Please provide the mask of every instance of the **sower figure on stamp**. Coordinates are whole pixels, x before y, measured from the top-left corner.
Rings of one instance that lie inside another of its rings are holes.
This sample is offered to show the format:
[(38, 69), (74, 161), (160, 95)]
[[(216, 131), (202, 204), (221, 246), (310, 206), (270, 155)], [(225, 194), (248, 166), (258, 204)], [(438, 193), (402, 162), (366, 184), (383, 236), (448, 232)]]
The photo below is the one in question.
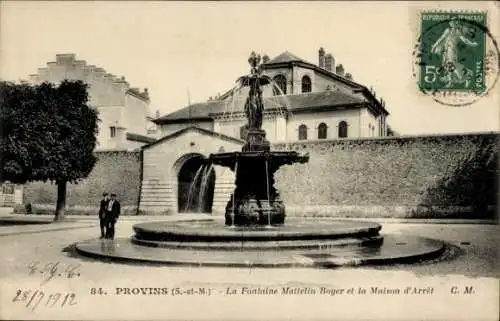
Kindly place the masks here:
[(452, 19), (449, 23), (449, 27), (445, 29), (443, 33), (433, 45), (430, 52), (441, 56), (442, 60), (442, 65), (441, 70), (445, 73), (441, 80), (447, 82), (446, 87), (450, 87), (455, 83), (465, 83), (466, 88), (470, 87), (471, 78), (474, 72), (459, 62), (458, 53), (460, 49), (460, 46), (476, 46), (479, 44), (466, 38), (466, 28), (456, 19)]
[(111, 198), (108, 202), (106, 209), (106, 236), (104, 236), (108, 239), (113, 239), (115, 234), (115, 225), (120, 215), (120, 210), (121, 210), (119, 201), (117, 200), (116, 199), (116, 194), (112, 193)]
[(99, 215), (100, 227), (101, 234), (100, 238), (104, 238), (106, 234), (105, 233), (106, 222), (105, 220), (106, 212), (106, 208), (108, 204), (109, 200), (109, 194), (105, 192), (103, 194), (103, 198), (100, 203), (100, 207), (98, 217)]

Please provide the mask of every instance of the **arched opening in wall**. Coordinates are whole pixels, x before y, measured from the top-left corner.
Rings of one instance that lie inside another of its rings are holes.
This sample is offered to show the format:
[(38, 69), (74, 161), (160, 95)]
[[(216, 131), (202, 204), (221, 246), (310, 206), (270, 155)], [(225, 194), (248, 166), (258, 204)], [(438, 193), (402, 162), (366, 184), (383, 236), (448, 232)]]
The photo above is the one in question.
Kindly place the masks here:
[(340, 138), (344, 138), (348, 137), (348, 125), (346, 121), (340, 121), (338, 127), (338, 137)]
[(302, 77), (302, 93), (307, 93), (312, 91), (311, 77), (307, 76), (308, 75)]
[(327, 137), (327, 125), (325, 123), (321, 123), (318, 127), (318, 139), (326, 139)]
[[(283, 94), (283, 95), (287, 93), (287, 89), (286, 78), (284, 75), (278, 75), (273, 78), (274, 83), (273, 90), (274, 95), (279, 95)], [(277, 86), (278, 88), (275, 87)]]
[(179, 170), (178, 177), (178, 213), (212, 213), (212, 208), (214, 195), (215, 181), (215, 171), (213, 167), (204, 163), (204, 158), (200, 155), (196, 155), (186, 160)]

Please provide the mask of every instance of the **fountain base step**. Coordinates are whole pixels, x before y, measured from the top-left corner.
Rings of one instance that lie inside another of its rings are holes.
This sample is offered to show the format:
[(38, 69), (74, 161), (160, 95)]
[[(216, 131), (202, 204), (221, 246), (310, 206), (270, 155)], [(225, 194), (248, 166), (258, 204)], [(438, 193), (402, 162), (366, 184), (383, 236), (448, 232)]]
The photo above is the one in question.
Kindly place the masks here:
[(222, 226), (220, 222), (216, 221), (206, 221), (155, 222), (140, 223), (133, 226), (136, 238), (142, 240), (172, 242), (227, 242), (231, 241), (240, 242), (247, 242), (256, 241), (265, 242), (303, 240), (331, 240), (347, 238), (353, 238), (372, 237), (377, 236), (382, 226), (374, 222), (323, 220), (291, 221), (285, 225), (268, 227), (259, 225), (243, 227), (232, 227)]
[(294, 240), (272, 241), (265, 242), (259, 241), (238, 241), (216, 242), (192, 242), (160, 241), (155, 241), (139, 239), (133, 235), (131, 242), (137, 245), (162, 248), (200, 250), (232, 251), (251, 250), (255, 251), (278, 250), (304, 249), (319, 250), (336, 247), (359, 246), (380, 246), (383, 241), (383, 237), (379, 235), (378, 236), (354, 238), (346, 238), (331, 240)]
[(330, 268), (341, 266), (376, 265), (403, 263), (412, 263), (429, 259), (433, 259), (441, 255), (447, 247), (440, 241), (412, 236), (385, 235), (383, 244), (378, 247), (349, 247), (332, 248), (321, 250), (278, 250), (256, 251), (247, 250), (235, 251), (213, 250), (201, 250), (158, 248), (133, 244), (130, 239), (104, 240), (97, 239), (76, 244), (76, 251), (84, 256), (107, 260), (122, 262), (149, 263), (171, 265), (245, 267), (297, 267)]

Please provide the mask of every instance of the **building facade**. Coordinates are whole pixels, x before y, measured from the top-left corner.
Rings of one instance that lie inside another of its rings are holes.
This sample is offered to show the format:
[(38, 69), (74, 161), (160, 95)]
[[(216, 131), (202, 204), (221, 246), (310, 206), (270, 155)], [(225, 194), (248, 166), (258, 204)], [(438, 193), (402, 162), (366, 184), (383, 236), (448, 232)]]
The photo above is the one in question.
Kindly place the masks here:
[(37, 73), (30, 76), (29, 82), (36, 84), (44, 82), (58, 83), (64, 80), (81, 80), (89, 85), (89, 105), (98, 109), (100, 119), (96, 150), (129, 150), (136, 149), (155, 140), (150, 131), (148, 136), (148, 130), (152, 126), (149, 108), (150, 100), (147, 88), (141, 91), (137, 88), (131, 88), (129, 83), (122, 77), (117, 77), (109, 73), (105, 69), (88, 64), (83, 60), (76, 60), (75, 54), (57, 54), (55, 62), (48, 62), (45, 68), (39, 68)]

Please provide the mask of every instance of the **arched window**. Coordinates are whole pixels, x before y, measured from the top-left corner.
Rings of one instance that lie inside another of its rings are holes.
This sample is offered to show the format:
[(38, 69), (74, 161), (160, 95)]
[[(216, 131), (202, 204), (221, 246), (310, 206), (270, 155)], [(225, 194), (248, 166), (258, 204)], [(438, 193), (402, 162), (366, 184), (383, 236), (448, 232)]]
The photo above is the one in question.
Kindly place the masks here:
[(248, 125), (244, 125), (240, 127), (240, 139), (245, 140), (246, 140), (247, 136)]
[(287, 92), (287, 84), (286, 77), (282, 75), (278, 75), (273, 78), (274, 84), (279, 88), (277, 88), (273, 86), (273, 91), (274, 95), (286, 94)]
[(312, 88), (311, 87), (311, 81), (310, 77), (306, 75), (302, 77), (302, 93), (304, 93), (311, 92)]
[(348, 137), (348, 125), (346, 121), (340, 121), (338, 127), (338, 136), (339, 138), (343, 138)]
[(326, 139), (327, 137), (327, 125), (324, 123), (320, 123), (319, 127), (318, 128), (318, 139)]
[(298, 129), (299, 135), (299, 140), (307, 140), (307, 126), (303, 124), (301, 125), (300, 125)]

